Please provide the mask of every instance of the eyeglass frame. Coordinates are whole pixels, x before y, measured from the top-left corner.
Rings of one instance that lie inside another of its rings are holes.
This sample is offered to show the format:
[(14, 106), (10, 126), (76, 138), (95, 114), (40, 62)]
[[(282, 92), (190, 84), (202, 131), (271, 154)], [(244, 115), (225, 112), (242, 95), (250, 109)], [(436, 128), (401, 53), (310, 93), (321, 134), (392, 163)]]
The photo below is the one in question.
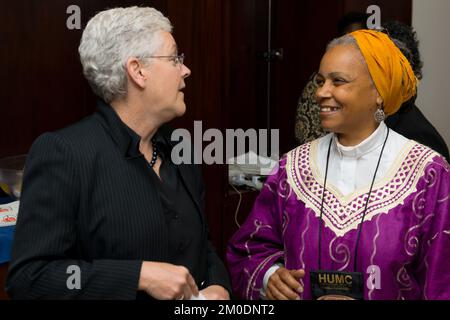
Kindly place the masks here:
[(157, 56), (147, 56), (143, 58), (170, 58), (175, 64), (176, 65), (180, 65), (180, 66), (184, 64), (185, 55), (186, 54), (182, 53), (177, 55)]

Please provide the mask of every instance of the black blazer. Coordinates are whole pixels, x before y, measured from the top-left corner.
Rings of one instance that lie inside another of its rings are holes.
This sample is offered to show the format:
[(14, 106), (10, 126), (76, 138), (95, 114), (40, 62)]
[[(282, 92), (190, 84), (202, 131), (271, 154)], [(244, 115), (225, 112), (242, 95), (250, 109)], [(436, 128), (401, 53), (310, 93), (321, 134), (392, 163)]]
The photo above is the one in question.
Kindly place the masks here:
[[(100, 102), (95, 114), (67, 128), (40, 136), (33, 144), (28, 156), (24, 174), (23, 187), (9, 273), (7, 280), (7, 292), (12, 298), (27, 299), (43, 298), (60, 299), (136, 299), (142, 261), (168, 261), (168, 229), (154, 180), (150, 175), (146, 161), (131, 138), (128, 129), (109, 105)], [(192, 165), (179, 165), (178, 170), (201, 216), (202, 229), (198, 231), (204, 244), (197, 256), (200, 261), (198, 270), (191, 270), (199, 288), (217, 283), (230, 291), (228, 275), (224, 266), (216, 254), (207, 238), (207, 226), (203, 213), (204, 188), (199, 167)], [(73, 271), (67, 270), (70, 265), (78, 266), (81, 273), (81, 289), (68, 289), (67, 282)], [(170, 142), (170, 130), (164, 125), (159, 132)]]

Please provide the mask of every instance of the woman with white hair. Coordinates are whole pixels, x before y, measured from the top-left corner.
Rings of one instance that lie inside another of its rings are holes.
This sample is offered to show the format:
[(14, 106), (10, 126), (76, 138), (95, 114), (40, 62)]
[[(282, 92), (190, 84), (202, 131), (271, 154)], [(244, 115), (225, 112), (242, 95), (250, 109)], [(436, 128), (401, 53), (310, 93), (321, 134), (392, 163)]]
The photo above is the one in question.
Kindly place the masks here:
[(171, 159), (171, 131), (164, 123), (184, 114), (186, 108), (182, 91), (190, 71), (183, 63), (184, 55), (178, 53), (169, 20), (153, 8), (130, 7), (110, 9), (99, 13), (89, 21), (82, 36), (79, 52), (84, 74), (93, 90), (101, 99), (95, 114), (67, 128), (40, 136), (33, 144), (26, 164), (20, 208), (6, 290), (13, 299), (133, 299), (144, 297), (159, 299), (188, 299), (201, 293), (206, 299), (229, 299), (229, 282), (227, 272), (207, 238), (208, 231), (202, 207), (204, 189), (199, 168), (192, 165), (175, 165)]

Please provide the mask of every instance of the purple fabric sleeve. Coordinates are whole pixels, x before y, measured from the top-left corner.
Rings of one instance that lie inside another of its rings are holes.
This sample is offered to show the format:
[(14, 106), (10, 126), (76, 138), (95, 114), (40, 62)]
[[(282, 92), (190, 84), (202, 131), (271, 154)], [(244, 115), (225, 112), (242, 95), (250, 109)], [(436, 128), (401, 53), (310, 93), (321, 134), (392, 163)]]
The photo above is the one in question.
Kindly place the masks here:
[(423, 193), (423, 197), (418, 198), (419, 204), (417, 207), (422, 210), (423, 222), (422, 231), (420, 235), (420, 248), (418, 254), (418, 259), (419, 263), (415, 274), (423, 295), (422, 298), (431, 300), (450, 299), (450, 275), (449, 271), (450, 265), (450, 177), (449, 166), (442, 157), (436, 157), (433, 162), (426, 168), (424, 178), (426, 185)]

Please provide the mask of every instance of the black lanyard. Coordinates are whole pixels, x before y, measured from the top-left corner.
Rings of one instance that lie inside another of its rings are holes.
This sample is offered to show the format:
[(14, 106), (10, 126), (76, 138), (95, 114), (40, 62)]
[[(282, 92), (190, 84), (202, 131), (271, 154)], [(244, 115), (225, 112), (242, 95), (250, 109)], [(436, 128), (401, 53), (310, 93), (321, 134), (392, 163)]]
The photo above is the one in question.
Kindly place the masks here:
[[(363, 213), (360, 224), (358, 229), (358, 233), (355, 246), (354, 265), (354, 272), (356, 272), (357, 266), (357, 258), (358, 246), (362, 230), (362, 227), (366, 212), (372, 190), (381, 159), (384, 150), (389, 134), (389, 129), (387, 126), (387, 132), (386, 137), (384, 141), (373, 177), (371, 184)], [(318, 245), (318, 269), (321, 270), (321, 238), (323, 221), (322, 217), (323, 213), (324, 195), (326, 190), (326, 184), (328, 172), (328, 168), (330, 155), (331, 145), (333, 140), (332, 136), (328, 147), (326, 165), (324, 182), (320, 212), (319, 224)]]

